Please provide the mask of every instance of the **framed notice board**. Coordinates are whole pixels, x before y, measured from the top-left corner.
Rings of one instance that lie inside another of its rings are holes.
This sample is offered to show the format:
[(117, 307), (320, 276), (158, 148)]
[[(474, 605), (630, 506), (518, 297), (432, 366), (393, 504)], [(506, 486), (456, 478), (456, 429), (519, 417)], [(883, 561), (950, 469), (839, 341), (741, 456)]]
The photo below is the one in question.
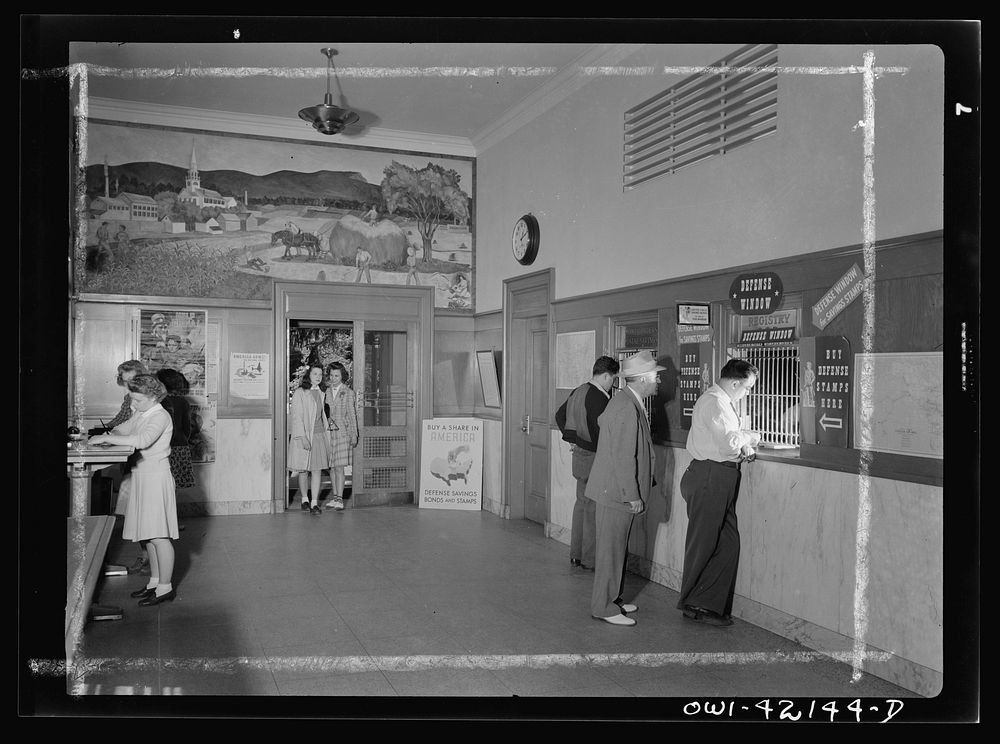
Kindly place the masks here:
[(501, 408), (502, 401), (499, 380), (499, 370), (502, 363), (501, 352), (493, 350), (481, 350), (476, 353), (482, 392), (485, 407), (492, 408)]

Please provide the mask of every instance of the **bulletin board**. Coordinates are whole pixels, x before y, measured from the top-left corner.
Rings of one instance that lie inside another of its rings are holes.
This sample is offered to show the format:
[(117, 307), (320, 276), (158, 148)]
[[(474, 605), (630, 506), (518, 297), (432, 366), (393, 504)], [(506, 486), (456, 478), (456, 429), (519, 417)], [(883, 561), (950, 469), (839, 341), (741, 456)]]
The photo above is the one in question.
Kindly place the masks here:
[(499, 381), (499, 368), (501, 363), (499, 359), (502, 352), (491, 350), (481, 350), (476, 353), (484, 403), (486, 408), (501, 408), (502, 402)]
[(272, 416), (273, 372), (274, 367), (271, 316), (270, 311), (251, 309), (226, 309), (222, 319), (223, 340), (219, 361), (219, 416), (223, 418), (268, 418)]

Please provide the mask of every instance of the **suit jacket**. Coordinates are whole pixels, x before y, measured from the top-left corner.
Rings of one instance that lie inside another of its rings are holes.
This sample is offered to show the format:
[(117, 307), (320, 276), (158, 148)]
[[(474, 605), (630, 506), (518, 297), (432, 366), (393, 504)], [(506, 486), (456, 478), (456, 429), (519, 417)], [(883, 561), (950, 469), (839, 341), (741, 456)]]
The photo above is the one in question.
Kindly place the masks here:
[(298, 437), (304, 437), (311, 445), (313, 437), (317, 412), (317, 408), (322, 416), (323, 429), (327, 429), (328, 423), (326, 415), (321, 404), (311, 390), (299, 388), (294, 391), (290, 407), (288, 422), (289, 445), (286, 466), (289, 470), (301, 471), (306, 469), (309, 459), (309, 451), (302, 446)]
[(650, 430), (644, 411), (634, 394), (628, 390), (622, 390), (612, 397), (599, 421), (601, 432), (596, 456), (585, 493), (588, 498), (613, 508), (627, 511), (626, 502), (640, 500), (645, 503), (652, 487), (653, 462), (654, 458)]

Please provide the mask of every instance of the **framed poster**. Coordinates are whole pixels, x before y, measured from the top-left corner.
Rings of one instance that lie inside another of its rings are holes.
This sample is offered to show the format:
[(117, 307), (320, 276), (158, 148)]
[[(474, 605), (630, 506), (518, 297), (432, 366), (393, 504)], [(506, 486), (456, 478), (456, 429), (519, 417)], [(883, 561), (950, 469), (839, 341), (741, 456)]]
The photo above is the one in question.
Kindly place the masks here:
[(474, 158), (138, 124), (93, 119), (86, 122), (87, 150), (76, 170), (76, 182), (84, 197), (79, 200), (75, 224), (77, 237), (73, 251), (73, 286), (76, 293), (271, 300), (274, 279), (401, 285), (433, 285), (435, 308), (469, 314), (475, 308)]
[(476, 353), (483, 397), (485, 407), (492, 408), (501, 408), (502, 403), (500, 390), (497, 357), (500, 353), (493, 350), (476, 351)]
[(419, 498), (418, 503), (419, 508), (473, 510), (481, 510), (482, 492), (483, 424), (481, 420), (461, 418), (436, 418), (423, 421)]
[(710, 303), (690, 302), (679, 302), (677, 305), (677, 325), (711, 326)]

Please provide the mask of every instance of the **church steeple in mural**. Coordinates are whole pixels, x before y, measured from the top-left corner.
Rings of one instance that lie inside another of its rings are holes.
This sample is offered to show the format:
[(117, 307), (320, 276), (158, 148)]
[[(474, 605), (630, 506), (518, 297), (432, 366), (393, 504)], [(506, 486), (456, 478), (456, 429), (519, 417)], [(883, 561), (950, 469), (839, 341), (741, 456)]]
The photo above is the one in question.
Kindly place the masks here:
[(192, 150), (189, 170), (185, 179), (185, 185), (188, 190), (196, 190), (200, 189), (200, 179), (197, 167), (196, 159), (195, 146), (192, 142)]

